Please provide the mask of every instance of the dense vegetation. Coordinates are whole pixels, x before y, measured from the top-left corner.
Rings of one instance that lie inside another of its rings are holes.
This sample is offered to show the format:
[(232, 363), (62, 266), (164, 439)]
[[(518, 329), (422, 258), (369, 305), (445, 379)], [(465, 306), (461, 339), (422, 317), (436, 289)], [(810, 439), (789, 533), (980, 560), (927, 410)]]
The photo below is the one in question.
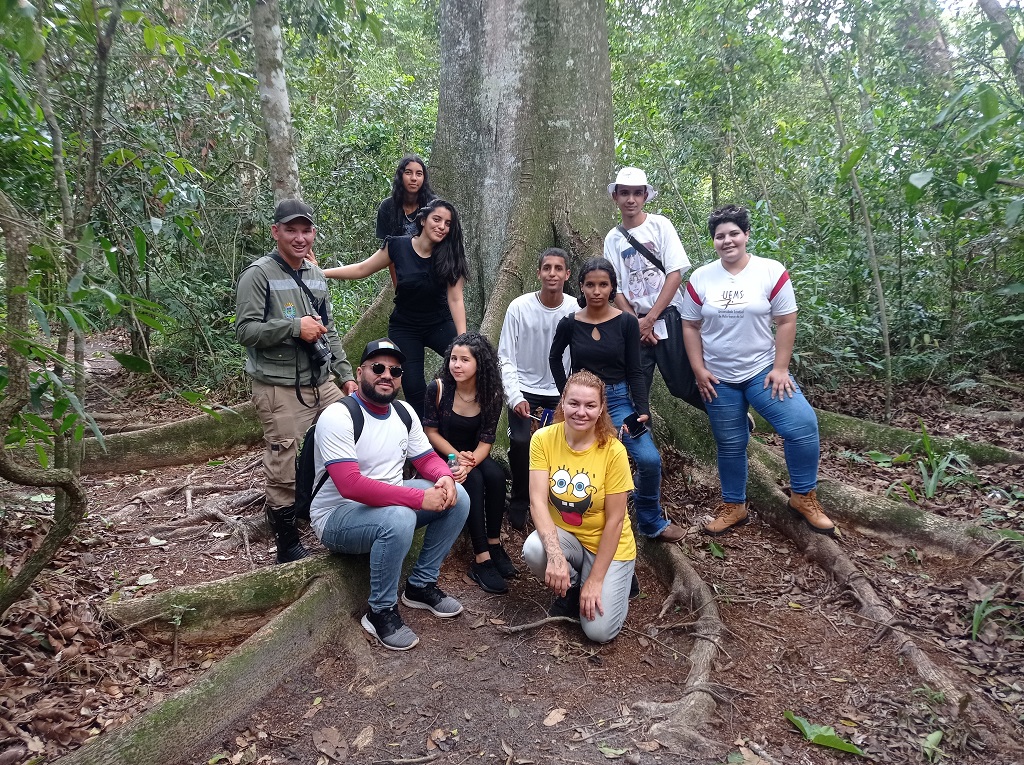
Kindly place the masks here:
[[(713, 256), (702, 222), (713, 205), (735, 200), (754, 209), (756, 248), (790, 264), (803, 309), (799, 362), (806, 380), (837, 383), (854, 375), (885, 375), (885, 344), (873, 269), (879, 275), (895, 379), (936, 378), (967, 386), (981, 374), (1019, 366), (1022, 341), (1020, 282), (1024, 282), (1022, 139), (1024, 92), (1002, 50), (1008, 35), (975, 6), (947, 9), (914, 0), (807, 5), (750, 0), (614, 0), (608, 5), (616, 115), (617, 163), (645, 166), (663, 193), (654, 203), (674, 220), (695, 263)], [(29, 5), (3, 0), (0, 9), (0, 188), (36, 228), (30, 264), (33, 319), (46, 334), (122, 325), (127, 330), (124, 363), (141, 370), (151, 364), (173, 389), (242, 396), (241, 355), (231, 332), (234, 281), (242, 265), (269, 247), (268, 214), (272, 204), (255, 79), (248, 6), (216, 4), (124, 7), (112, 44), (104, 91), (97, 86), (99, 44), (112, 10), (87, 3)], [(407, 151), (430, 154), (438, 97), (437, 9), (431, 0), (322, 4), (296, 0), (282, 6), (289, 87), (303, 192), (320, 212), (320, 256), (350, 260), (372, 251), (374, 207), (387, 193), (395, 160)], [(63, 164), (76, 226), (63, 222), (53, 159), (54, 134), (45, 117), (39, 75), (63, 137)], [(380, 285), (376, 282), (338, 287), (337, 304), (342, 325), (352, 322)], [(102, 143), (93, 204), (81, 219), (94, 129)], [(95, 121), (97, 90), (103, 93), (105, 116)], [(1016, 4), (1006, 10), (1019, 30), (1022, 14)]]

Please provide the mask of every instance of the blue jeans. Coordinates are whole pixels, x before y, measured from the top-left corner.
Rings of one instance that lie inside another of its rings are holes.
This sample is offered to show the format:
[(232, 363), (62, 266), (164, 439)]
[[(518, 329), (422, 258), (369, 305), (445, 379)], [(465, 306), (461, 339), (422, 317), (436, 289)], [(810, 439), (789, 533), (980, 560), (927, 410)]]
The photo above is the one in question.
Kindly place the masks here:
[[(662, 515), (660, 503), (661, 461), (659, 452), (649, 431), (636, 440), (623, 432), (622, 441), (637, 468), (635, 483), (634, 502), (638, 530), (640, 534), (652, 538), (657, 536), (670, 524)], [(613, 423), (617, 428), (621, 427), (623, 420), (635, 411), (629, 396), (627, 382), (623, 382), (606, 386), (606, 391), (609, 413)]]
[(784, 452), (792, 490), (797, 493), (804, 494), (816, 488), (820, 449), (819, 431), (815, 413), (790, 375), (794, 388), (793, 398), (771, 399), (771, 388), (764, 389), (765, 378), (771, 370), (769, 366), (744, 383), (720, 383), (714, 387), (718, 396), (705, 405), (717, 446), (717, 462), (723, 501), (729, 503), (745, 503), (748, 466), (746, 449), (750, 435), (746, 417), (748, 405), (752, 406), (784, 440)]
[[(470, 506), (469, 497), (461, 485), (456, 485), (458, 500), (453, 507), (441, 512), (422, 510), (414, 511), (404, 506), (371, 507), (349, 500), (344, 500), (332, 510), (321, 536), (321, 541), (332, 553), (353, 554), (370, 554), (370, 608), (376, 612), (391, 608), (397, 604), (398, 587), (404, 560), (411, 547), (415, 529), (427, 525), (422, 548), (409, 578), (410, 585), (421, 587), (436, 582), (442, 562), (465, 525)], [(434, 484), (420, 478), (403, 482), (405, 486), (428, 489)]]

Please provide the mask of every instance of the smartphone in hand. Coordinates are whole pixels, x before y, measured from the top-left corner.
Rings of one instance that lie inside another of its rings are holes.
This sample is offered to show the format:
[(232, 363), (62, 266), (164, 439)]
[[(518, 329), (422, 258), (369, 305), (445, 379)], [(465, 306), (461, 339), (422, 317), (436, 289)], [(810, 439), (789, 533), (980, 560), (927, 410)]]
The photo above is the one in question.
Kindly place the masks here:
[(639, 415), (634, 412), (634, 413), (625, 418), (623, 422), (625, 428), (630, 436), (635, 439), (640, 437), (647, 432), (647, 426), (645, 422), (639, 422), (638, 419)]

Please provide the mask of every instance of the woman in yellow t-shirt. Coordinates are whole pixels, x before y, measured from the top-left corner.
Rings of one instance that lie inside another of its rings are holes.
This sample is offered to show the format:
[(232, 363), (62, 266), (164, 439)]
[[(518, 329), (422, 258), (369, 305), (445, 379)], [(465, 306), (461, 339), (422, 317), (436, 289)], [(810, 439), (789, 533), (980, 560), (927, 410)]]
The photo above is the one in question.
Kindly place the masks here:
[(635, 566), (636, 547), (630, 523), (626, 518), (626, 494), (634, 488), (625, 447), (619, 442), (609, 416), (604, 383), (591, 372), (583, 370), (569, 377), (555, 415), (555, 424), (537, 431), (531, 441), (530, 470), (530, 508), (535, 530), (524, 543), (523, 556), (531, 571), (558, 595), (549, 610), (551, 616), (579, 616), (586, 636), (602, 644), (613, 639), (621, 630), (628, 611), (628, 599)]

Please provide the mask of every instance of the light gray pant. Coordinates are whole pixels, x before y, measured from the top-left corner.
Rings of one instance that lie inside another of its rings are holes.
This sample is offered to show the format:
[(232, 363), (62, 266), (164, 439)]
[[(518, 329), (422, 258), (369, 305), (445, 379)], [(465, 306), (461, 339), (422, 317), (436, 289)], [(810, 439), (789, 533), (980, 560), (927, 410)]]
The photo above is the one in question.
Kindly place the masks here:
[[(580, 617), (582, 629), (588, 638), (599, 643), (606, 643), (615, 638), (621, 630), (628, 612), (628, 599), (631, 582), (635, 567), (635, 560), (622, 561), (613, 559), (604, 579), (601, 596), (602, 614), (595, 612), (596, 619), (590, 620)], [(588, 578), (596, 558), (595, 554), (584, 548), (574, 535), (556, 526), (562, 551), (570, 567), (571, 585), (582, 585)], [(534, 576), (544, 581), (547, 563), (547, 556), (538, 533), (534, 530), (524, 543), (523, 557)]]

